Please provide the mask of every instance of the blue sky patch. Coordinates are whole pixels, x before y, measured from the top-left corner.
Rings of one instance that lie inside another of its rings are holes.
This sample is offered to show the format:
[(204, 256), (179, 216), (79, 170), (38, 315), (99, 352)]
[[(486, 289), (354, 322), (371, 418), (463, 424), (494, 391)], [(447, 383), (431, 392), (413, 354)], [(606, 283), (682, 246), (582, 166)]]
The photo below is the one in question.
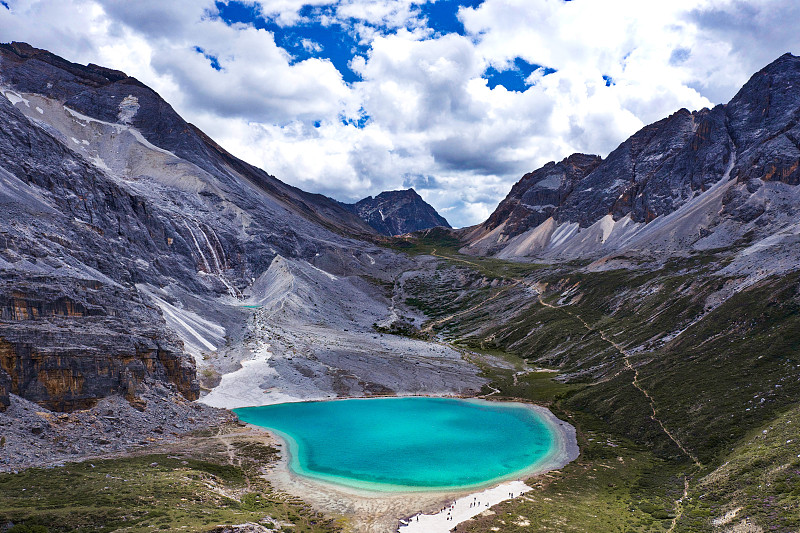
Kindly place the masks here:
[(421, 13), (428, 20), (428, 27), (432, 29), (437, 35), (444, 35), (450, 33), (456, 33), (460, 35), (465, 35), (465, 28), (457, 16), (458, 10), (462, 7), (476, 8), (480, 6), (484, 0), (436, 0), (438, 1), (421, 3), (417, 4)]
[(208, 53), (203, 49), (201, 47), (195, 46), (194, 49), (197, 52), (203, 55), (210, 63), (212, 68), (218, 71), (223, 70), (219, 62), (217, 57), (212, 55)]
[[(232, 0), (227, 2), (218, 0), (214, 3), (218, 13), (210, 13), (230, 25), (241, 23), (271, 32), (277, 45), (287, 51), (292, 58), (292, 64), (311, 58), (328, 59), (341, 74), (344, 81), (350, 83), (362, 80), (349, 66), (355, 56), (367, 57), (370, 45), (361, 43), (355, 27), (358, 23), (384, 34), (397, 29), (368, 24), (360, 20), (350, 19), (342, 21), (336, 19), (336, 2), (320, 6), (304, 5), (299, 12), (301, 22), (292, 26), (281, 26), (277, 21), (263, 15), (257, 4), (249, 3), (245, 0)], [(464, 35), (465, 30), (457, 15), (461, 7), (478, 8), (485, 0), (443, 0), (414, 2), (412, 9), (419, 18), (427, 20), (427, 25), (437, 36), (453, 33)], [(216, 60), (204, 54), (215, 65)]]
[(371, 117), (367, 114), (363, 107), (359, 111), (358, 117), (348, 117), (341, 114), (339, 118), (343, 125), (350, 125), (354, 126), (358, 129), (363, 129), (369, 121)]
[(518, 57), (517, 56), (512, 64), (502, 70), (496, 68), (491, 66), (485, 71), (482, 77), (488, 81), (489, 88), (493, 89), (500, 85), (510, 91), (523, 92), (527, 89), (529, 85), (525, 80), (537, 69), (544, 68), (544, 75), (552, 74), (557, 70), (547, 67), (530, 63)]
[(605, 87), (609, 87), (616, 84), (611, 76), (605, 75), (601, 76), (605, 82)]
[(366, 55), (368, 47), (359, 43), (356, 34), (336, 22), (326, 27), (320, 21), (321, 16), (332, 14), (332, 6), (303, 6), (299, 13), (304, 22), (288, 27), (281, 26), (273, 20), (265, 19), (257, 9), (256, 5), (250, 5), (243, 2), (233, 1), (226, 4), (218, 1), (216, 5), (221, 19), (229, 24), (244, 23), (273, 33), (276, 44), (287, 51), (293, 57), (292, 64), (314, 57), (329, 60), (341, 74), (345, 82), (349, 83), (360, 80), (359, 75), (350, 69), (349, 64), (355, 55)]
[(6, 9), (10, 11), (10, 8), (7, 2), (5, 1), (0, 0), (0, 5), (1, 5), (6, 8)]

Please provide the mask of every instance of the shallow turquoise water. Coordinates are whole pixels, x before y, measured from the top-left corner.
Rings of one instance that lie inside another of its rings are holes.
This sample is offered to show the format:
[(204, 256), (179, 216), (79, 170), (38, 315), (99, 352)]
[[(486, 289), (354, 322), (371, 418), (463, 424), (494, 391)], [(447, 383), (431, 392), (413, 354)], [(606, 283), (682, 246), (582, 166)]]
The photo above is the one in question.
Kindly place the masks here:
[(528, 469), (548, 456), (556, 443), (553, 431), (536, 412), (520, 404), (437, 398), (383, 398), (293, 403), (233, 409), (242, 421), (277, 431), (289, 444), (291, 457), (290, 466), (296, 473), (354, 487), (376, 490), (424, 490), (477, 486), (498, 479), (512, 477)]

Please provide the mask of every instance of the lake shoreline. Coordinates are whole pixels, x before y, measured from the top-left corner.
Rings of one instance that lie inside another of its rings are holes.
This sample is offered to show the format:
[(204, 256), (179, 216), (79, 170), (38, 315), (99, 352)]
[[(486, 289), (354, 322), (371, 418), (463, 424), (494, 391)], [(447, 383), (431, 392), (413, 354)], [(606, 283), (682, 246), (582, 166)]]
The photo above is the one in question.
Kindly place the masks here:
[[(535, 411), (548, 426), (555, 440), (551, 451), (529, 468), (506, 477), (467, 487), (383, 492), (361, 489), (301, 475), (292, 470), (289, 444), (280, 433), (252, 424), (247, 425), (262, 432), (271, 439), (282, 443), (281, 459), (264, 475), (276, 489), (301, 498), (319, 510), (333, 516), (345, 516), (353, 527), (353, 531), (361, 533), (392, 533), (397, 531), (403, 521), (418, 515), (428, 515), (429, 532), (448, 531), (460, 522), (446, 520), (446, 515), (440, 513), (445, 506), (463, 498), (498, 488), (506, 484), (511, 490), (495, 490), (492, 497), (485, 501), (491, 506), (507, 499), (504, 494), (522, 492), (521, 481), (552, 470), (559, 469), (579, 456), (574, 426), (559, 419), (545, 407), (523, 402), (509, 402)], [(460, 398), (472, 401), (495, 401), (472, 398)], [(486, 509), (475, 509), (475, 514)], [(410, 533), (414, 529), (404, 529)]]
[[(511, 402), (517, 403), (535, 411), (550, 425), (557, 442), (544, 461), (538, 462), (516, 481), (506, 480), (500, 483), (494, 483), (478, 492), (472, 492), (447, 502), (452, 504), (432, 513), (421, 512), (403, 517), (394, 531), (401, 533), (447, 533), (456, 526), (478, 515), (496, 505), (533, 489), (523, 482), (549, 471), (557, 470), (575, 459), (580, 455), (574, 426), (558, 418), (548, 409), (539, 405), (522, 402)], [(473, 501), (479, 505), (470, 507)]]

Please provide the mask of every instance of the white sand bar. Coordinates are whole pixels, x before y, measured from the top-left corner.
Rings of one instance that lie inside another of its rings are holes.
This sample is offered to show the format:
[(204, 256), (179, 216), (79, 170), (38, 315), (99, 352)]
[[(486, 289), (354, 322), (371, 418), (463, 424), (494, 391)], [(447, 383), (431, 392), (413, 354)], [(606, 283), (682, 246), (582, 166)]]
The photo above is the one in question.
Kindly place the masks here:
[(399, 533), (447, 533), (458, 524), (474, 517), (499, 503), (512, 498), (531, 490), (531, 488), (522, 481), (517, 480), (503, 483), (495, 487), (462, 497), (446, 505), (444, 509), (434, 514), (425, 514), (413, 516), (406, 521), (402, 521), (398, 529)]

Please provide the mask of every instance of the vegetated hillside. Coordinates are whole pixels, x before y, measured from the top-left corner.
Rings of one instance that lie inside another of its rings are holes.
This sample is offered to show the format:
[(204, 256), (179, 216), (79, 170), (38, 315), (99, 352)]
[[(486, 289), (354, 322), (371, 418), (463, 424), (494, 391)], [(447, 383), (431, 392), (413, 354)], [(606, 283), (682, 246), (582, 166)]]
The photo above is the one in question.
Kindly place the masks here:
[[(683, 109), (637, 132), (606, 157), (576, 154), (523, 176), (486, 222), (459, 232), (466, 244), (463, 253), (511, 258), (574, 259), (628, 253), (641, 255), (672, 254), (728, 247), (745, 239), (754, 245), (752, 252), (781, 245), (787, 248), (796, 243), (800, 172), (800, 58), (787, 53), (754, 75), (727, 104), (692, 112)], [(782, 255), (772, 250), (768, 255), (774, 260), (798, 261), (796, 245)]]
[(353, 204), (342, 204), (355, 213), (379, 233), (389, 236), (395, 236), (440, 226), (450, 228), (449, 223), (429, 204), (424, 201), (414, 189), (410, 188), (406, 190), (392, 191), (385, 191), (375, 197), (369, 196)]
[(275, 493), (263, 477), (264, 470), (279, 461), (279, 443), (264, 442), (264, 436), (258, 431), (227, 424), (212, 431), (207, 429), (177, 443), (152, 447), (145, 452), (120, 457), (104, 458), (46, 468), (32, 468), (16, 473), (0, 473), (0, 514), (4, 530), (31, 532), (131, 531), (138, 532), (157, 530), (198, 532), (251, 531), (291, 531), (299, 533), (341, 533), (342, 527), (295, 497)]
[[(491, 370), (500, 395), (548, 402), (555, 411), (577, 423), (583, 435), (581, 460), (565, 468), (563, 480), (542, 485), (542, 498), (507, 505), (509, 515), (476, 521), (468, 531), (484, 531), (496, 526), (501, 531), (525, 531), (510, 525), (522, 516), (564, 531), (582, 531), (589, 527), (643, 531), (711, 531), (716, 518), (733, 527), (747, 520), (756, 528), (790, 532), (800, 526), (800, 458), (800, 442), (790, 437), (782, 441), (783, 451), (753, 447), (752, 436), (764, 431), (791, 432), (797, 426), (787, 413), (800, 407), (800, 271), (768, 276), (731, 269), (732, 261), (747, 245), (652, 262), (615, 261), (579, 262), (552, 265), (508, 263), (495, 259), (459, 255), (449, 240), (441, 239), (439, 245), (422, 241), (419, 245), (451, 259), (452, 267), (407, 278), (403, 286), (410, 303), (427, 311), (442, 309), (425, 327), (472, 350), (518, 354), (532, 366), (556, 369), (561, 387), (550, 385), (523, 367), (515, 376)], [(681, 500), (685, 478), (690, 499)], [(725, 466), (735, 455), (738, 467)], [(706, 487), (713, 487), (713, 499), (708, 496)]]
[[(426, 327), (473, 349), (515, 353), (532, 364), (558, 370), (561, 387), (543, 395), (537, 391), (542, 381), (526, 375), (497, 375), (494, 384), (505, 395), (550, 401), (553, 409), (576, 421), (583, 430), (582, 459), (564, 469), (563, 475), (540, 484), (541, 497), (503, 505), (496, 514), (465, 525), (466, 531), (522, 531), (527, 521), (560, 531), (611, 530), (634, 531), (796, 531), (800, 524), (800, 441), (791, 437), (798, 429), (794, 414), (800, 405), (800, 268), (798, 238), (800, 143), (800, 58), (786, 54), (753, 76), (728, 104), (692, 113), (683, 110), (636, 133), (605, 159), (580, 153), (526, 175), (485, 223), (423, 245), (455, 260), (452, 264), (498, 281), (476, 299), (457, 298), (462, 275), (419, 276), (406, 282), (414, 304), (429, 309), (447, 306), (449, 313)], [(509, 267), (502, 259), (542, 261)]]

